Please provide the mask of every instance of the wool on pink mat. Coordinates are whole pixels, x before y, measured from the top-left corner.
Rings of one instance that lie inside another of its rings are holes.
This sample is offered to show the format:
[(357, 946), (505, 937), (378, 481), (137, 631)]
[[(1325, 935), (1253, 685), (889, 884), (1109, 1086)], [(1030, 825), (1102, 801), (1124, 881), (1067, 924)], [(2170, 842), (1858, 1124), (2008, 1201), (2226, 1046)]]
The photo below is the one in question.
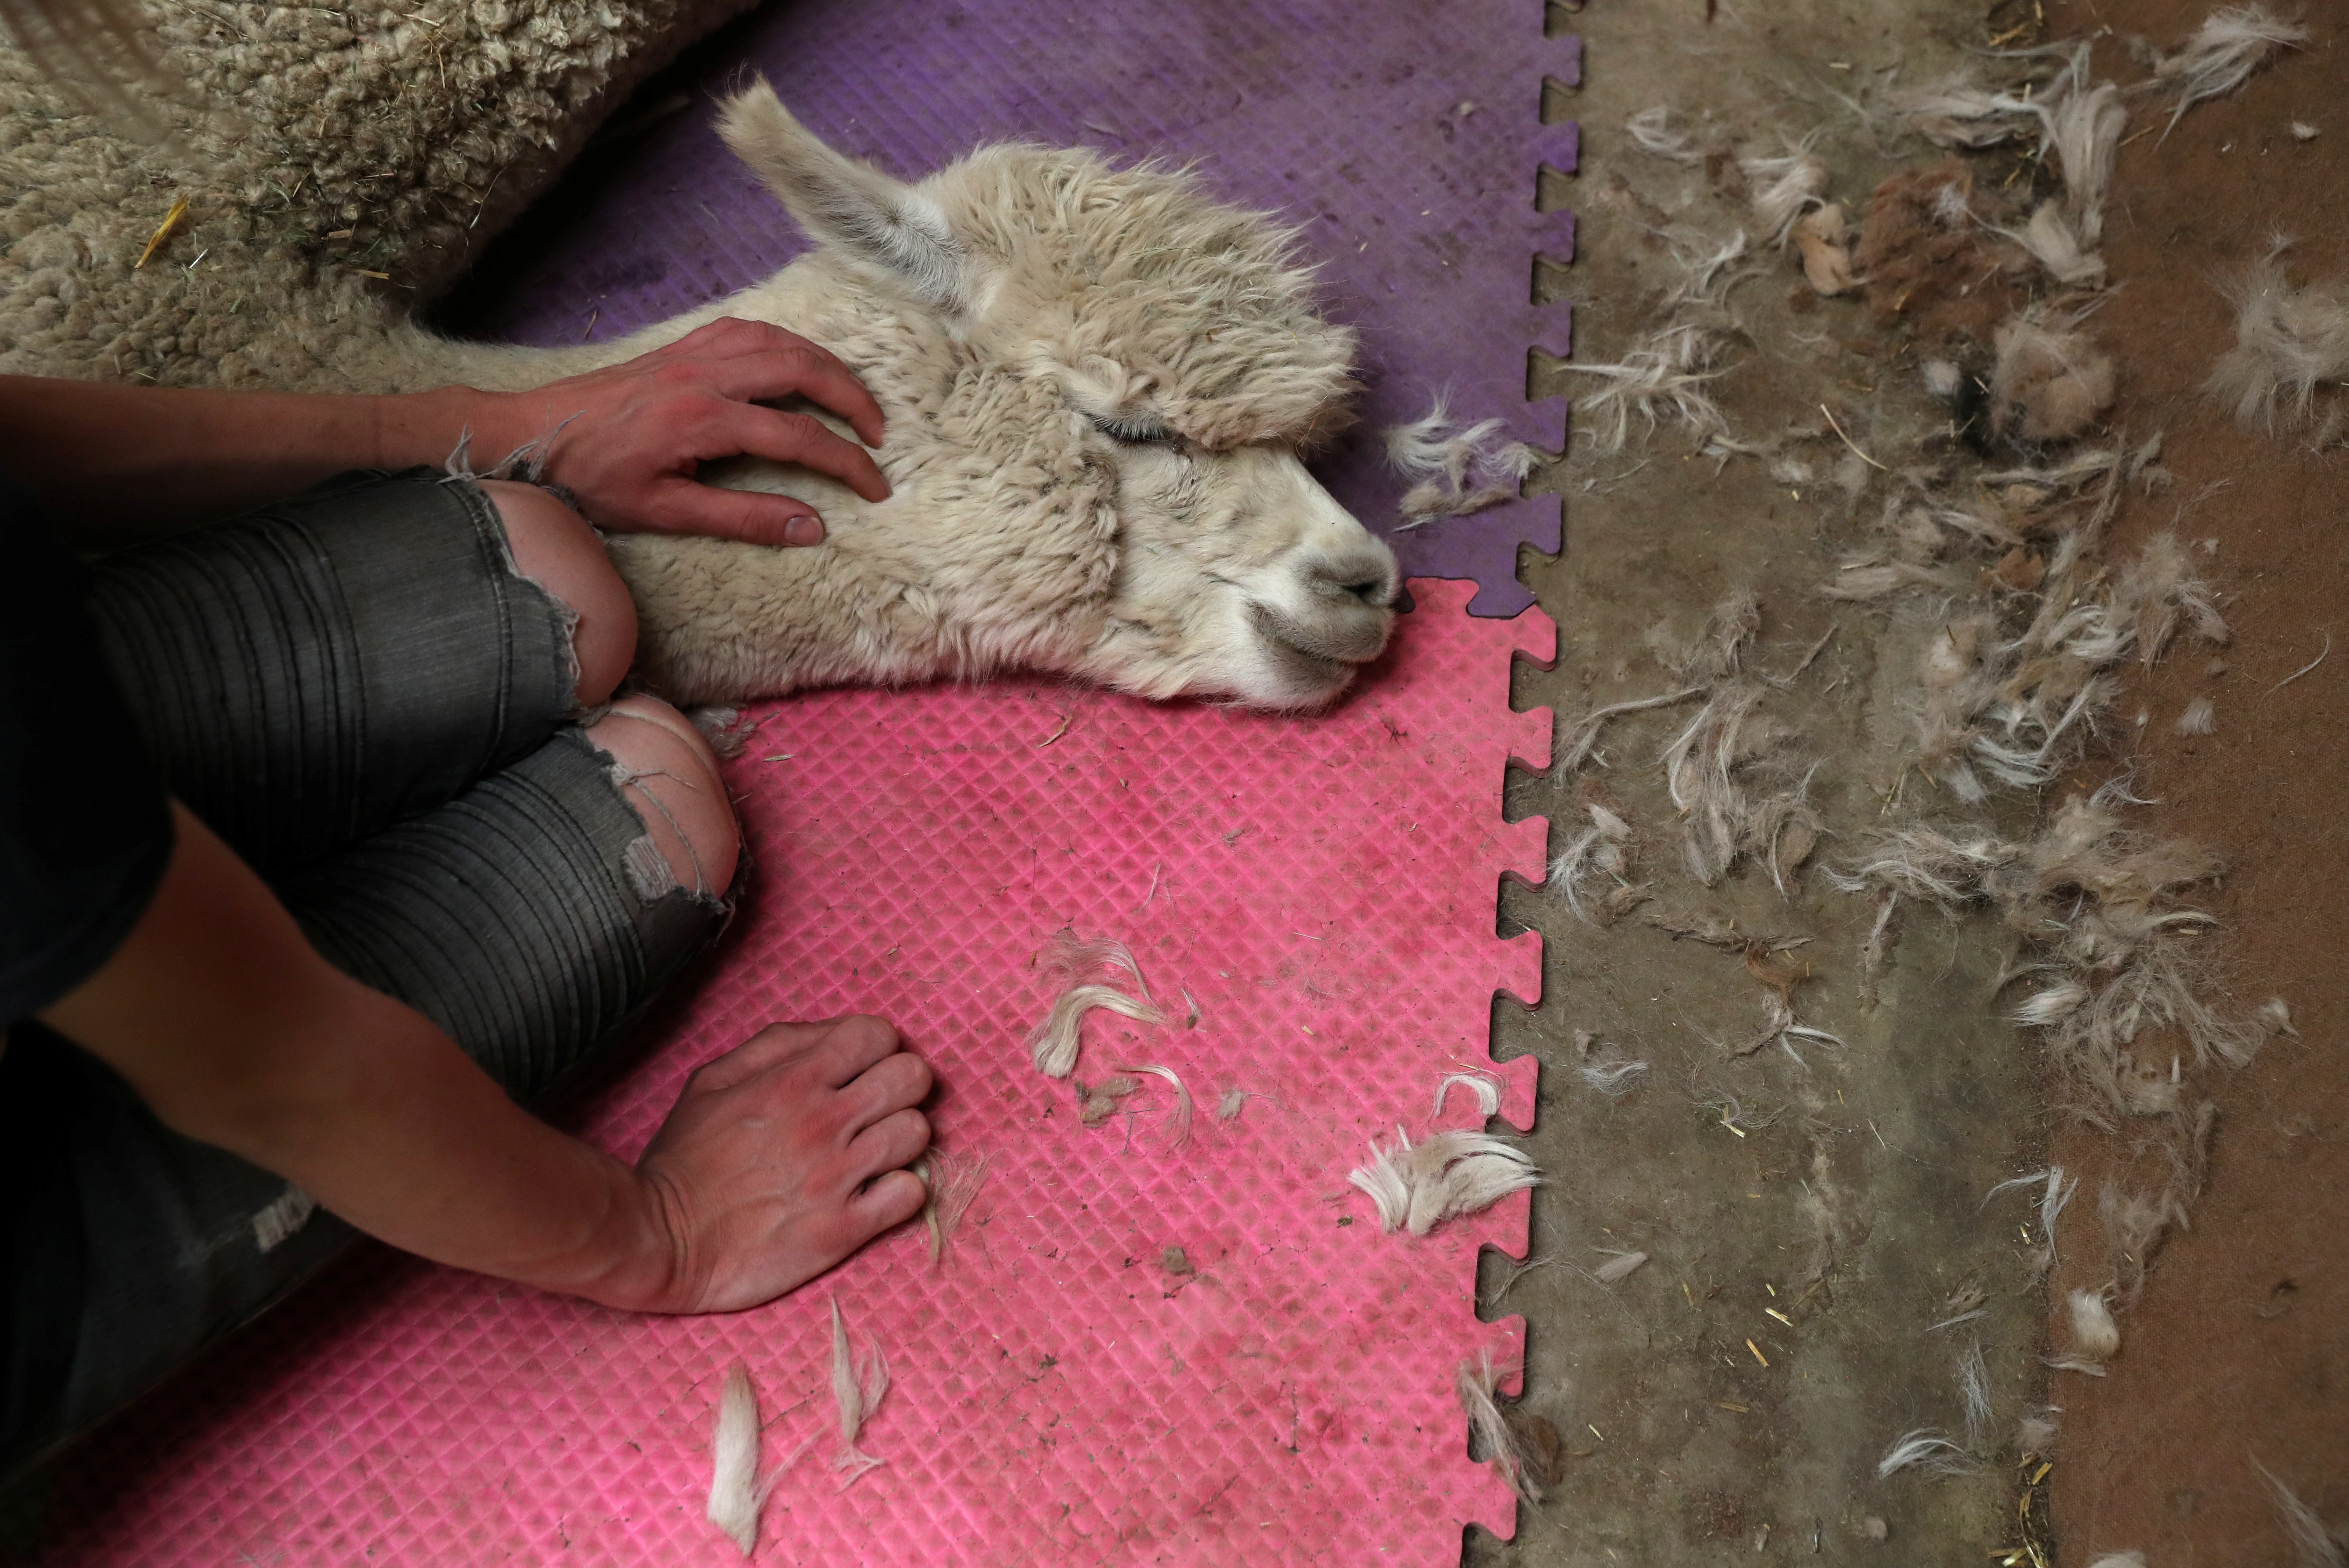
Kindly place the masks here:
[[(769, 1307), (721, 1318), (638, 1318), (375, 1252), (340, 1269), (70, 1460), (60, 1478), (47, 1563), (720, 1565), (740, 1556), (704, 1515), (715, 1410), (728, 1367), (742, 1361), (761, 1391), (766, 1465), (820, 1433), (768, 1501), (757, 1561), (805, 1565), (1453, 1563), (1466, 1521), (1512, 1532), (1510, 1491), (1468, 1454), (1454, 1369), (1485, 1348), (1514, 1366), (1519, 1326), (1479, 1323), (1472, 1296), (1478, 1248), (1525, 1251), (1526, 1196), (1417, 1238), (1385, 1234), (1347, 1172), (1399, 1123), (1418, 1137), (1443, 1075), (1485, 1065), (1494, 992), (1537, 999), (1539, 938), (1495, 936), (1496, 877), (1540, 875), (1545, 822), (1501, 820), (1504, 765), (1547, 759), (1550, 715), (1507, 707), (1512, 656), (1551, 657), (1556, 632), (1537, 610), (1505, 623), (1463, 613), (1475, 584), (1420, 580), (1394, 649), (1336, 712), (1299, 720), (1034, 684), (812, 694), (773, 707), (728, 775), (758, 859), (755, 884), (720, 963), (628, 1076), (585, 1111), (586, 1136), (626, 1155), (642, 1146), (693, 1068), (771, 1021), (869, 1011), (893, 1017), (937, 1068), (940, 1145), (990, 1161), (988, 1181), (936, 1269), (918, 1224), (883, 1239), (823, 1280)], [(1034, 954), (1062, 925), (1129, 942), (1171, 1021), (1159, 1028), (1093, 1014), (1077, 1077), (1139, 1062), (1174, 1068), (1200, 1102), (1187, 1144), (1171, 1148), (1168, 1091), (1153, 1077), (1102, 1126), (1082, 1126), (1068, 1085), (1040, 1077), (1021, 1044), (1052, 996)], [(884, 1463), (842, 1489), (831, 1393), (829, 1297), (840, 1301), (854, 1343), (882, 1347), (895, 1381), (857, 1446)], [(1536, 1078), (1530, 1057), (1502, 1064), (1505, 1119), (1530, 1126)], [(1474, 1096), (1453, 1095), (1444, 1125), (1474, 1125)], [(1228, 1088), (1251, 1095), (1228, 1121), (1216, 1112)]]

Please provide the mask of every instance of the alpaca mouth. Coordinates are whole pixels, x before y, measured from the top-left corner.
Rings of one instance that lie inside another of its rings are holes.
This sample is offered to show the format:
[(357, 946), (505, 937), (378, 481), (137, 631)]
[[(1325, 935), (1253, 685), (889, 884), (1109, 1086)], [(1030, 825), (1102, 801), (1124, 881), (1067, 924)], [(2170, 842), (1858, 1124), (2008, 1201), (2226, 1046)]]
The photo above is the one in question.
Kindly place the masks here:
[[(1330, 651), (1326, 638), (1309, 635), (1288, 618), (1258, 605), (1253, 609), (1253, 618), (1261, 636), (1259, 645), (1268, 684), (1278, 695), (1262, 706), (1296, 710), (1316, 708), (1332, 701), (1350, 686), (1362, 660), (1340, 656)], [(1363, 646), (1358, 639), (1349, 645)], [(1377, 641), (1383, 645), (1382, 631)], [(1376, 656), (1374, 649), (1364, 657)]]
[(1255, 602), (1249, 607), (1252, 623), (1261, 634), (1291, 655), (1328, 670), (1332, 676), (1341, 681), (1350, 675), (1350, 666), (1374, 660), (1384, 650), (1390, 633), (1392, 616), (1382, 610), (1363, 604), (1350, 614), (1318, 616), (1310, 623), (1271, 605)]

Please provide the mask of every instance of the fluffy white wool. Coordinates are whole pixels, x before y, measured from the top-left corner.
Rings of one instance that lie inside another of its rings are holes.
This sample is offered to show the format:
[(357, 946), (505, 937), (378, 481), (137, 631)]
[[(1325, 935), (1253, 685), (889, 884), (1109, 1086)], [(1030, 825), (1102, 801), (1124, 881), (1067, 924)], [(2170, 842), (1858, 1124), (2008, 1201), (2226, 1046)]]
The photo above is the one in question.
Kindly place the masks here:
[(2075, 1288), (2066, 1297), (2066, 1315), (2070, 1334), (2069, 1353), (2091, 1363), (2106, 1362), (2117, 1353), (2120, 1344), (2119, 1328), (2103, 1292)]
[[(2306, 424), (2316, 411), (2319, 394), (2349, 384), (2349, 281), (2294, 285), (2282, 268), (2279, 253), (2272, 251), (2228, 288), (2236, 311), (2236, 344), (2217, 362), (2205, 388), (2228, 407), (2240, 424), (2273, 429), (2282, 422)], [(2325, 444), (2337, 435), (2341, 416), (2336, 404), (2329, 428), (2317, 443)]]
[(1883, 1480), (1902, 1470), (1915, 1468), (1933, 1471), (1948, 1471), (1970, 1467), (1971, 1461), (1963, 1447), (1935, 1429), (1918, 1429), (1899, 1438), (1878, 1464), (1878, 1476)]
[(1488, 1348), (1476, 1362), (1462, 1361), (1454, 1381), (1474, 1444), (1485, 1449), (1488, 1462), (1526, 1502), (1538, 1504), (1542, 1498), (1541, 1489), (1528, 1473), (1517, 1439), (1498, 1407), (1495, 1393), (1502, 1375), (1495, 1369)]
[[(1795, 779), (1780, 750), (1788, 738), (1782, 727), (1758, 714), (1766, 692), (1756, 681), (1723, 680), (1660, 756), (1670, 797), (1683, 817), (1682, 856), (1685, 870), (1704, 886), (1716, 885), (1742, 856), (1751, 855), (1765, 862), (1781, 894), (1791, 897), (1785, 876), (1807, 860), (1825, 825), (1806, 799), (1808, 774)], [(1760, 799), (1748, 787), (1757, 784), (1767, 786)]]
[[(1684, 816), (1682, 856), (1692, 874), (1711, 886), (1744, 855), (1764, 861), (1781, 892), (1791, 896), (1787, 878), (1808, 859), (1823, 825), (1805, 798), (1808, 774), (1797, 776), (1783, 753), (1784, 728), (1755, 713), (1765, 694), (1758, 682), (1738, 678), (1744, 654), (1761, 625), (1758, 606), (1751, 593), (1738, 593), (1716, 605), (1697, 640), (1665, 660), (1685, 684), (1671, 692), (1601, 706), (1584, 715), (1559, 752), (1558, 777), (1569, 777), (1593, 758), (1605, 727), (1616, 717), (1704, 698), (1702, 705), (1666, 748), (1661, 759), (1674, 803)], [(1633, 833), (1613, 808), (1588, 801), (1589, 822), (1553, 861), (1549, 877), (1578, 917), (1589, 920), (1584, 895), (1600, 876), (1614, 879), (1620, 890)]]
[(1118, 1068), (1121, 1073), (1144, 1074), (1158, 1077), (1170, 1085), (1174, 1092), (1174, 1102), (1167, 1119), (1168, 1149), (1181, 1148), (1189, 1140), (1194, 1109), (1193, 1098), (1174, 1068), (1160, 1065), (1141, 1065)]
[(1998, 433), (2012, 431), (2028, 443), (2066, 441), (2085, 432), (2110, 404), (2117, 387), (2113, 360), (2068, 322), (2028, 314), (2003, 324), (1994, 334), (1995, 358), (1990, 384), (1992, 428)]
[(1958, 1388), (1965, 1429), (1965, 1448), (1978, 1455), (1985, 1452), (1992, 1435), (1995, 1418), (1992, 1402), (1990, 1378), (1982, 1344), (1976, 1340), (1957, 1357), (1952, 1372)]
[(2173, 1027), (2188, 1040), (2198, 1061), (2245, 1065), (2267, 1036), (2252, 1022), (2226, 1016), (2212, 1004), (2195, 943), (2212, 917), (2177, 902), (2189, 890), (2216, 879), (2220, 863), (2206, 851), (2180, 841), (2159, 841), (2124, 828), (2116, 805), (2074, 797), (2058, 807), (2037, 838), (2017, 843), (1983, 835), (1961, 838), (1920, 826), (1878, 833), (1857, 867), (1827, 871), (1829, 881), (1850, 891), (1874, 885), (1951, 908), (1981, 899), (1996, 908), (2030, 942), (2032, 965), (2052, 976), (2039, 986), (2042, 995), (2067, 983), (2085, 989), (2085, 999), (2064, 991), (2032, 1014), (2051, 1057), (2085, 1095), (2072, 1109), (2103, 1126), (2167, 1109), (2176, 1097), (2169, 1088), (2153, 1098), (2131, 1050), (2145, 1030)]
[(1669, 250), (1669, 281), (1660, 302), (1660, 315), (1614, 363), (1564, 361), (1559, 368), (1602, 378), (1600, 389), (1573, 403), (1573, 429), (1586, 436), (1595, 452), (1619, 453), (1638, 433), (1651, 435), (1661, 426), (1674, 426), (1688, 433), (1702, 450), (1742, 450), (1707, 387), (1727, 368), (1721, 362), (1732, 341), (1727, 296), (1731, 286), (1754, 271), (1745, 261), (1749, 241), (1742, 229), (1723, 239), (1677, 228), (1662, 232)]
[(2209, 1132), (2215, 1120), (2215, 1108), (2206, 1101), (2193, 1118), (2172, 1118), (2179, 1129), (2163, 1147), (2172, 1167), (2168, 1178), (2158, 1191), (2133, 1191), (2108, 1184), (2100, 1191), (2098, 1207), (2115, 1264), (2115, 1277), (2107, 1291), (2110, 1301), (2123, 1309), (2134, 1304), (2141, 1293), (2149, 1264), (2169, 1232), (2187, 1224), (2189, 1202), (2200, 1192)]
[(1636, 1081), (1649, 1072), (1649, 1064), (1644, 1059), (1596, 1064), (1577, 1068), (1577, 1075), (1590, 1088), (1609, 1099), (1619, 1099), (1628, 1092)]
[(842, 1448), (833, 1467), (846, 1472), (843, 1488), (865, 1472), (885, 1461), (859, 1451), (855, 1446), (864, 1426), (885, 1399), (891, 1379), (884, 1354), (876, 1342), (861, 1361), (853, 1357), (844, 1320), (835, 1296), (831, 1302), (832, 1348), (831, 1383), (838, 1415)]
[(1622, 886), (1633, 834), (1629, 822), (1605, 805), (1593, 801), (1585, 804), (1591, 825), (1582, 830), (1550, 861), (1547, 883), (1564, 898), (1571, 913), (1579, 920), (1594, 923), (1593, 911), (1585, 903), (1588, 888), (1605, 880)]
[(1797, 219), (1818, 202), (1827, 186), (1828, 173), (1824, 164), (1810, 152), (1806, 144), (1791, 144), (1784, 155), (1740, 157), (1737, 165), (1751, 192), (1751, 210), (1757, 228), (1775, 244), (1785, 243)]
[(1629, 1276), (1649, 1261), (1649, 1254), (1643, 1251), (1609, 1251), (1609, 1259), (1591, 1273), (1600, 1284), (1614, 1284)]
[(2115, 158), (2127, 124), (2127, 111), (2120, 100), (2120, 90), (2114, 83), (2081, 84), (2057, 95), (2052, 106), (2043, 109), (2045, 148), (2053, 150), (2064, 184), (2064, 212), (2084, 248), (2093, 250), (2101, 242), (2104, 208)]
[(1373, 1140), (1369, 1162), (1349, 1173), (1349, 1182), (1371, 1195), (1384, 1232), (1423, 1235), (1444, 1219), (1482, 1211), (1508, 1194), (1540, 1184), (1541, 1173), (1522, 1150), (1495, 1136), (1471, 1131), (1439, 1131), (1415, 1146), (1399, 1127), (1395, 1145), (1383, 1150)]
[(1039, 965), (1046, 974), (1068, 985), (1089, 983), (1104, 966), (1120, 969), (1132, 977), (1143, 1001), (1155, 1003), (1137, 960), (1127, 944), (1110, 937), (1082, 938), (1072, 928), (1063, 927), (1050, 937), (1039, 954)]
[(2147, 1561), (2143, 1551), (2133, 1549), (2102, 1553), (2088, 1564), (2088, 1568), (2147, 1568)]
[[(2210, 593), (2175, 536), (2157, 535), (2140, 557), (2109, 574), (2090, 552), (2129, 477), (2146, 472), (2154, 454), (2149, 442), (2134, 452), (2088, 452), (2056, 468), (2010, 471), (1984, 482), (2028, 488), (2054, 510), (2054, 545), (2044, 562), (1997, 519), (1937, 507), (1929, 514), (1887, 510), (1895, 578), (1883, 591), (1931, 578), (1944, 592), (1958, 592), (1964, 566), (1938, 564), (1943, 542), (1938, 533), (1916, 548), (1913, 522), (2009, 549), (2010, 561), (2027, 563), (2031, 577), (2008, 586), (2035, 611), (2021, 634), (2002, 638), (1998, 617), (1985, 612), (1953, 620), (1920, 655), (1922, 697), (1917, 717), (1920, 760), (1926, 772), (1965, 801), (1984, 798), (1983, 773), (1998, 784), (2042, 787), (2073, 758), (2116, 693), (2115, 669), (2125, 658), (2157, 659), (2180, 628), (2189, 625), (2209, 641), (2223, 643), (2228, 632)], [(2097, 490), (2077, 503), (2048, 493), (2100, 476)], [(2070, 509), (2079, 503), (2093, 505), (2085, 518)], [(1882, 550), (1859, 560), (1882, 561)]]
[(957, 1229), (985, 1182), (990, 1161), (988, 1155), (966, 1156), (933, 1144), (913, 1169), (925, 1183), (924, 1220), (931, 1264), (940, 1264)]
[(1605, 705), (1584, 715), (1575, 727), (1572, 740), (1562, 749), (1556, 772), (1559, 778), (1570, 777), (1593, 757), (1599, 740), (1607, 724), (1616, 717), (1670, 707), (1704, 695), (1705, 687), (1692, 686), (1669, 693)]
[(1998, 1183), (1984, 1196), (1983, 1206), (2002, 1192), (2013, 1188), (2044, 1185), (2040, 1202), (2039, 1224), (2041, 1244), (2046, 1248), (2051, 1261), (2054, 1255), (2056, 1223), (2060, 1215), (2078, 1189), (2079, 1179), (2075, 1174), (2067, 1181), (2064, 1167), (2056, 1165), (2044, 1171), (2011, 1179)]
[(2053, 1026), (2070, 1016), (2089, 1000), (2091, 994), (2085, 985), (2076, 981), (2066, 980), (2049, 986), (2029, 996), (2009, 1015), (2011, 1019), (2020, 1026), (2040, 1027)]
[(2155, 61), (2155, 77), (2176, 93), (2178, 98), (2163, 139), (2192, 105), (2233, 91), (2285, 47), (2297, 47), (2309, 38), (2307, 26), (2283, 20), (2264, 5), (2226, 6), (2210, 14), (2182, 46)]
[(761, 1498), (756, 1476), (760, 1450), (761, 1425), (756, 1395), (746, 1368), (738, 1363), (728, 1371), (721, 1390), (714, 1434), (712, 1479), (706, 1509), (707, 1517), (735, 1542), (747, 1559), (756, 1546)]
[(1455, 1087), (1467, 1087), (1475, 1099), (1480, 1119), (1488, 1119), (1498, 1114), (1503, 1094), (1502, 1083), (1495, 1074), (1481, 1071), (1466, 1071), (1448, 1075), (1440, 1080), (1435, 1089), (1433, 1114), (1440, 1118), (1449, 1091)]
[(2296, 1558), (2292, 1568), (2349, 1568), (2349, 1548), (2344, 1548), (2344, 1536), (2330, 1530), (2317, 1513), (2292, 1489), (2256, 1460), (2252, 1462), (2267, 1484), (2281, 1523)]
[(1131, 997), (1112, 987), (1094, 985), (1076, 986), (1059, 995), (1046, 1016), (1032, 1032), (1027, 1044), (1038, 1070), (1051, 1078), (1067, 1078), (1077, 1064), (1081, 1044), (1081, 1028), (1084, 1014), (1095, 1009), (1106, 1009), (1150, 1026), (1164, 1023), (1164, 1016), (1154, 1006)]
[(2207, 736), (2215, 732), (2215, 705), (2207, 696), (2191, 699), (2173, 724), (2174, 733), (2185, 737)]
[(2026, 1455), (2044, 1455), (2052, 1450), (2058, 1432), (2060, 1408), (2048, 1407), (2018, 1418), (2015, 1434), (2015, 1446), (2018, 1452)]
[(1666, 106), (1654, 106), (1630, 116), (1624, 127), (1634, 145), (1651, 155), (1681, 164), (1702, 163), (1704, 155), (1690, 135), (1675, 127), (1672, 111)]
[(1501, 438), (1506, 424), (1497, 418), (1464, 424), (1452, 417), (1445, 396), (1437, 395), (1428, 414), (1418, 421), (1389, 428), (1383, 437), (1388, 466), (1416, 482), (1401, 504), (1406, 528), (1440, 517), (1466, 515), (1515, 498), (1538, 455), (1524, 443)]
[(2023, 231), (2007, 231), (2060, 283), (2082, 286), (2099, 286), (2106, 276), (2106, 265), (2102, 257), (2085, 245), (2059, 201), (2052, 200), (2040, 204)]
[(1912, 129), (1944, 147), (1982, 148), (2005, 142), (2020, 133), (2027, 122), (2028, 109), (2017, 100), (1963, 81), (1953, 81), (1938, 87), (1895, 90), (1886, 96), (1886, 106)]

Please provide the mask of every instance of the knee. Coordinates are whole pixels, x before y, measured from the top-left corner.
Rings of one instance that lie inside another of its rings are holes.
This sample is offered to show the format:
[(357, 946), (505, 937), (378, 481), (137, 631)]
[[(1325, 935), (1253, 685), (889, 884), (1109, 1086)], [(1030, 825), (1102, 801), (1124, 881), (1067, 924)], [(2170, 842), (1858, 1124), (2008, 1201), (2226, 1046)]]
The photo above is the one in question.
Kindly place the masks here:
[(620, 765), (626, 778), (623, 791), (678, 885), (712, 896), (722, 896), (730, 886), (740, 854), (740, 832), (715, 756), (691, 723), (674, 708), (653, 698), (637, 695), (614, 704), (605, 717), (586, 731), (589, 740)]
[(564, 604), (575, 617), (572, 644), (578, 672), (574, 694), (582, 707), (604, 703), (624, 676), (635, 656), (637, 625), (634, 603), (594, 530), (576, 512), (538, 486), (512, 481), (482, 480), (481, 488), (501, 517), (517, 569)]

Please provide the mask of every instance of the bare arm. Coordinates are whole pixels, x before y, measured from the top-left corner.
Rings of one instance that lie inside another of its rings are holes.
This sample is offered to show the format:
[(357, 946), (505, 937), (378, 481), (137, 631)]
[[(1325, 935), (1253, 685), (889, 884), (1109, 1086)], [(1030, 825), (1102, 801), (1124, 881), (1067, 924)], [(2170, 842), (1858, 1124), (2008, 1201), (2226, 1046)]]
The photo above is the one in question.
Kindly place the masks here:
[(521, 393), (490, 393), (459, 386), (408, 395), (333, 396), (160, 388), (24, 377), (0, 377), (0, 468), (28, 487), (80, 544), (118, 544), (282, 499), (345, 469), (442, 464), (469, 432), (477, 462), (489, 463), (556, 428), (545, 477), (573, 490), (589, 521), (617, 530), (707, 533), (771, 544), (817, 542), (823, 533), (812, 508), (791, 498), (713, 490), (696, 481), (699, 463), (750, 453), (831, 473), (870, 500), (885, 499), (889, 488), (869, 453), (807, 416), (760, 407), (761, 402), (803, 395), (848, 419), (867, 446), (878, 447), (884, 435), (880, 408), (842, 362), (816, 346), (772, 325), (722, 319), (636, 360)]
[(76, 536), (91, 544), (118, 542), (282, 499), (354, 467), (395, 469), (445, 459), (485, 397), (459, 387), (401, 397), (342, 397), (173, 389), (22, 377), (0, 377), (0, 467), (19, 479)]
[(926, 1141), (926, 1125), (911, 1107), (928, 1089), (928, 1071), (876, 1020), (774, 1027), (702, 1069), (635, 1170), (523, 1111), (450, 1039), (419, 1013), (340, 974), (316, 953), (266, 885), (193, 816), (174, 805), (178, 847), (155, 900), (123, 947), (95, 976), (42, 1014), (43, 1020), (119, 1069), (166, 1124), (298, 1182), (357, 1228), (429, 1258), (625, 1308), (657, 1311), (732, 1310), (788, 1291), (920, 1206), (920, 1182), (899, 1170)]

